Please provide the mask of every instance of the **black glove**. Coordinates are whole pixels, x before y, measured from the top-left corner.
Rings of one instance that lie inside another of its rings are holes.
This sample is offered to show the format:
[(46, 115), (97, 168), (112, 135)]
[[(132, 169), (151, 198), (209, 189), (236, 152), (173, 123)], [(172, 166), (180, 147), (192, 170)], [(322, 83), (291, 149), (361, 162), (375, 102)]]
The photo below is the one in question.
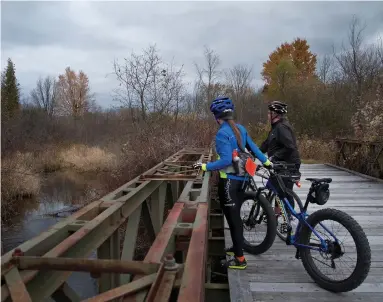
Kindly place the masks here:
[(197, 162), (192, 165), (193, 169), (201, 169), (202, 167), (202, 162)]

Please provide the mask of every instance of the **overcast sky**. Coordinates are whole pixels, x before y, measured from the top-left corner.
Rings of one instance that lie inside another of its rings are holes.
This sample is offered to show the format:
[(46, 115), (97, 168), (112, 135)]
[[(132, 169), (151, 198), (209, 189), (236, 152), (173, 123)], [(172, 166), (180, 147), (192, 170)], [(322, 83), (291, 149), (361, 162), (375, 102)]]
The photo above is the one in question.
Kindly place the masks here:
[(1, 1), (1, 68), (4, 68), (7, 58), (11, 57), (16, 66), (16, 73), (25, 97), (34, 86), (38, 77), (47, 75), (58, 76), (68, 66), (77, 71), (81, 69), (88, 73), (92, 91), (96, 93), (97, 101), (102, 107), (107, 107), (114, 103), (111, 96), (112, 90), (118, 85), (112, 74), (113, 59), (122, 59), (130, 54), (133, 50), (137, 52), (155, 42), (164, 59), (169, 61), (174, 57), (175, 63), (182, 64), (187, 75), (186, 81), (193, 81), (195, 77), (194, 62), (202, 63), (203, 59), (203, 46), (207, 45), (218, 52), (221, 58), (223, 69), (239, 63), (248, 64), (253, 67), (254, 84), (262, 84), (260, 72), (263, 63), (271, 52), (283, 42), (292, 40), (297, 37), (306, 38), (311, 46), (311, 50), (319, 56), (331, 52), (332, 44), (347, 40), (348, 27), (354, 13), (366, 24), (365, 39), (370, 42), (383, 35), (383, 2), (208, 2), (147, 2), (107, 2), (52, 2), (7, 2)]

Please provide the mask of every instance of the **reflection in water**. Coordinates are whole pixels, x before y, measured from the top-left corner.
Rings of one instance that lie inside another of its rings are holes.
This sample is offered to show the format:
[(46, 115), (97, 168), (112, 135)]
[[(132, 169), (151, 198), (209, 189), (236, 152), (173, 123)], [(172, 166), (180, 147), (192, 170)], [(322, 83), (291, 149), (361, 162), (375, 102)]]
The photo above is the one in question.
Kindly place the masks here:
[[(12, 219), (8, 225), (3, 225), (1, 231), (3, 253), (5, 253), (26, 241), (38, 235), (64, 218), (64, 216), (70, 215), (70, 212), (63, 213), (56, 217), (49, 215), (62, 209), (79, 206), (99, 196), (100, 183), (97, 178), (83, 175), (79, 175), (67, 172), (61, 172), (47, 175), (38, 198), (32, 199), (26, 199), (19, 201), (24, 203), (22, 213)], [(97, 290), (97, 280), (91, 278), (88, 273), (76, 273), (72, 274), (68, 281), (69, 285), (84, 299), (95, 295)], [(94, 252), (90, 258), (96, 258), (96, 253)]]

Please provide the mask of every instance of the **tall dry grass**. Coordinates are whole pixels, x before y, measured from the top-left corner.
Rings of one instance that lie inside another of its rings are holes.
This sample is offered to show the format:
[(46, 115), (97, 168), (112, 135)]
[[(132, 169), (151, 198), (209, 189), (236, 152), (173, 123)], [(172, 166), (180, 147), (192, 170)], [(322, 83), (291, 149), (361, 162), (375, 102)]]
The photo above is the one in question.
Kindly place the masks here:
[(17, 152), (11, 157), (3, 158), (1, 162), (1, 214), (2, 224), (8, 220), (18, 212), (18, 209), (22, 203), (24, 197), (29, 197), (37, 195), (40, 191), (41, 185), (41, 175), (35, 170), (33, 156), (31, 153), (23, 153)]
[(39, 193), (41, 181), (39, 174), (36, 170), (34, 164), (34, 156), (30, 153), (24, 153), (16, 152), (14, 156), (2, 159), (2, 165), (1, 169), (2, 179), (2, 195), (5, 199), (10, 196), (16, 196), (20, 197), (34, 195)]
[(89, 172), (110, 171), (114, 170), (117, 166), (118, 162), (117, 156), (99, 147), (91, 147), (83, 145), (73, 145), (66, 149), (61, 151), (58, 157), (61, 164), (62, 162), (62, 168), (72, 168), (80, 172)]
[(299, 151), (302, 159), (307, 160), (312, 160), (317, 161), (323, 163), (335, 163), (336, 149), (335, 142), (331, 141), (326, 141), (321, 139), (317, 139), (310, 137), (307, 135), (301, 135), (297, 140)]

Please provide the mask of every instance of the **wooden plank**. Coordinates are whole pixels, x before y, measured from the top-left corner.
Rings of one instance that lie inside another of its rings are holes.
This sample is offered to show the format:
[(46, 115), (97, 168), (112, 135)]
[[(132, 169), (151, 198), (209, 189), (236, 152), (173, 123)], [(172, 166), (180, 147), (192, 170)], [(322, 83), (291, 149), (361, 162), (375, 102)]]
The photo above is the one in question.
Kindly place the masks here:
[[(247, 270), (238, 270), (228, 269), (228, 279), (230, 287), (230, 300), (233, 301), (249, 302), (252, 301), (252, 294), (250, 289)], [(232, 244), (230, 233), (231, 232), (227, 229), (224, 230), (225, 236), (225, 248), (230, 247)], [(225, 225), (227, 225), (227, 222), (225, 218)], [(229, 259), (228, 255), (226, 258)]]
[[(309, 205), (309, 214), (323, 208), (337, 208), (351, 215), (363, 228), (368, 238), (370, 244), (372, 255), (370, 272), (363, 284), (351, 292), (338, 294), (332, 293), (320, 288), (306, 272), (301, 261), (295, 258), (295, 248), (287, 245), (277, 237), (272, 248), (262, 255), (251, 255), (245, 254), (248, 264), (245, 275), (240, 278), (245, 279), (252, 294), (252, 301), (294, 302), (301, 301), (315, 302), (324, 301), (328, 302), (383, 301), (383, 236), (380, 232), (381, 226), (381, 218), (383, 214), (383, 184), (372, 180), (324, 165), (307, 165), (303, 164), (301, 169), (302, 177), (302, 188), (293, 188), (304, 203), (311, 183), (303, 179), (309, 177), (321, 178), (326, 177), (332, 177), (333, 181), (330, 185), (330, 199), (325, 206)], [(350, 253), (349, 248), (353, 242), (350, 236), (345, 239), (346, 250), (351, 258), (355, 258), (356, 254), (354, 245)], [(229, 281), (231, 294), (237, 291), (240, 286), (235, 279), (230, 277), (233, 273), (229, 270)], [(225, 235), (226, 247), (231, 244), (229, 230), (225, 229)], [(262, 235), (263, 229), (257, 228), (258, 235)], [(258, 181), (256, 185), (263, 186), (262, 181)], [(237, 301), (236, 297), (231, 297), (231, 301)], [(340, 234), (346, 235), (345, 228)], [(240, 289), (247, 293), (247, 288)], [(236, 293), (237, 298), (242, 293)]]
[[(287, 294), (291, 292), (294, 293), (299, 292), (306, 293), (327, 292), (326, 290), (319, 288), (316, 284), (312, 283), (300, 283), (298, 287), (296, 283), (280, 283), (272, 282), (274, 283), (268, 282), (250, 282), (250, 287), (251, 291), (258, 292), (283, 292)], [(356, 293), (358, 292), (379, 293), (383, 293), (383, 283), (363, 283), (357, 288), (352, 292)]]
[(300, 301), (305, 302), (317, 302), (321, 301), (326, 302), (348, 302), (353, 301), (374, 302), (383, 301), (383, 293), (369, 293), (347, 294), (339, 294), (316, 292), (315, 294), (301, 293), (289, 293), (287, 294), (283, 292), (279, 293), (257, 292), (252, 292), (253, 296), (253, 301), (262, 302), (296, 302)]

